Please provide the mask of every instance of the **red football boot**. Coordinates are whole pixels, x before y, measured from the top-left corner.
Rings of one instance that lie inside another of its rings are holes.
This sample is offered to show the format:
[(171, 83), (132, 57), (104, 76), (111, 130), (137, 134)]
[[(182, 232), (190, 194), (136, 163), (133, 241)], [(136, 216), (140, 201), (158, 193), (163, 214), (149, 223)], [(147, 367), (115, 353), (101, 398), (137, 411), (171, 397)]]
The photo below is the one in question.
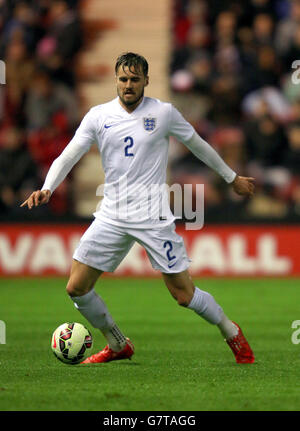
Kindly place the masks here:
[(109, 362), (115, 360), (127, 359), (131, 359), (131, 357), (134, 353), (134, 347), (132, 343), (129, 339), (130, 338), (126, 338), (127, 342), (125, 346), (121, 351), (117, 352), (114, 351), (110, 349), (108, 345), (101, 351), (89, 357), (82, 362), (80, 363), (83, 364), (98, 363), (102, 363)]
[(232, 339), (226, 340), (225, 340), (235, 355), (236, 363), (254, 363), (255, 359), (253, 352), (245, 337), (244, 336), (242, 331), (238, 324), (237, 325), (234, 321), (233, 323), (237, 326), (238, 330), (238, 334), (234, 337)]

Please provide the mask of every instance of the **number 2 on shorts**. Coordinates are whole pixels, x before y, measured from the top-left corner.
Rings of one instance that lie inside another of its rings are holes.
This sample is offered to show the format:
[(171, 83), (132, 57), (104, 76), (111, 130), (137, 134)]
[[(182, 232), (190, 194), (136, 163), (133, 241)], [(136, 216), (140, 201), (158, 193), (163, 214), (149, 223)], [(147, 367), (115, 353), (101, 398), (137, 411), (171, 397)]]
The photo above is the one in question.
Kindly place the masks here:
[(163, 245), (164, 248), (167, 248), (168, 247), (166, 254), (169, 261), (169, 262), (173, 260), (174, 259), (176, 259), (176, 257), (174, 254), (172, 257), (171, 252), (173, 250), (173, 246), (171, 242), (172, 241), (165, 241)]

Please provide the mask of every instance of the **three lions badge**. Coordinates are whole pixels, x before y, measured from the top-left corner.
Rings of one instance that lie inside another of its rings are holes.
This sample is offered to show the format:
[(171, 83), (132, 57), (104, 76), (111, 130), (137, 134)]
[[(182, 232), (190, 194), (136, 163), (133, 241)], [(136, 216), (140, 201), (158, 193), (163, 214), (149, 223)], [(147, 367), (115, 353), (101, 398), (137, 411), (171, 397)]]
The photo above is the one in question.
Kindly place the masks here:
[(144, 128), (145, 130), (150, 132), (154, 130), (156, 126), (156, 118), (149, 117), (145, 117), (143, 118), (143, 122)]

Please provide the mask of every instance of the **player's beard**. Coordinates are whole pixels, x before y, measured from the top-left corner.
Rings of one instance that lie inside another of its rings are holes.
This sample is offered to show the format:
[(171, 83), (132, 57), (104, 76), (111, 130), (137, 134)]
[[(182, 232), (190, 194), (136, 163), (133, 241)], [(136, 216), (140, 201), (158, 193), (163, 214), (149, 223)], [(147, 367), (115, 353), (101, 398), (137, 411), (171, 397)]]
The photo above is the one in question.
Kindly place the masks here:
[(130, 101), (126, 101), (121, 95), (119, 89), (117, 89), (117, 92), (120, 99), (122, 103), (126, 106), (132, 106), (138, 104), (140, 100), (144, 97), (144, 88), (142, 91), (140, 95), (134, 99)]

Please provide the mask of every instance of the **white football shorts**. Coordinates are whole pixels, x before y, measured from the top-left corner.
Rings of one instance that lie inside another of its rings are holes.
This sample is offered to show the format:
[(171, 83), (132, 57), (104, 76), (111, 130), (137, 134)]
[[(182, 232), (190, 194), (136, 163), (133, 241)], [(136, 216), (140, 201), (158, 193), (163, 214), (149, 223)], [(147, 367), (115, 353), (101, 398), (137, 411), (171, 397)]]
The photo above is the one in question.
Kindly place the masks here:
[(138, 242), (146, 251), (153, 268), (164, 273), (179, 273), (189, 268), (190, 260), (187, 255), (184, 243), (183, 238), (175, 232), (175, 223), (162, 227), (146, 229), (137, 229), (129, 227), (123, 227), (110, 224), (96, 218), (83, 235), (73, 255), (74, 259), (87, 265), (106, 272), (113, 272), (125, 257), (135, 242)]

